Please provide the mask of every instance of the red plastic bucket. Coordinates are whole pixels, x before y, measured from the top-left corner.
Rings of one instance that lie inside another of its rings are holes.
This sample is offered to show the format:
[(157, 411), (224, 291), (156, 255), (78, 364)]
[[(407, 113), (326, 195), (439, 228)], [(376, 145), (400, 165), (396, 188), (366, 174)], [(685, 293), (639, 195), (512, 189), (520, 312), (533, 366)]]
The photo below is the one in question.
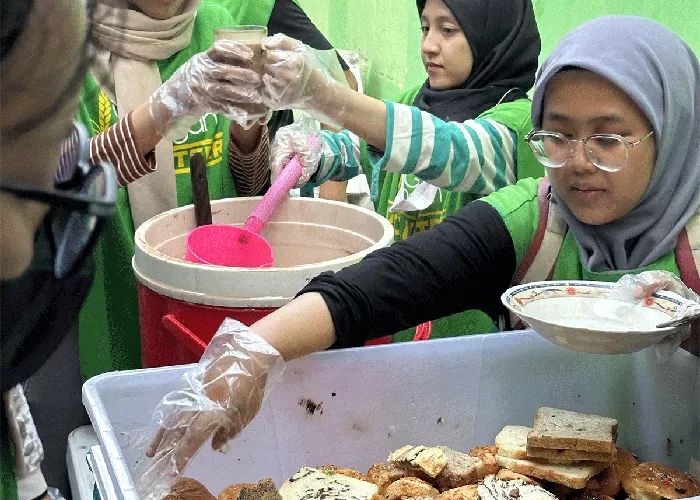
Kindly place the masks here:
[[(371, 251), (390, 245), (393, 240), (393, 228), (384, 218), (372, 212), (350, 204), (310, 198), (289, 198), (282, 203), (261, 233), (274, 249), (276, 260), (274, 268), (244, 268), (222, 267), (185, 261), (187, 235), (195, 226), (193, 206), (175, 209), (146, 221), (136, 232), (133, 266), (137, 278), (143, 366), (147, 368), (197, 362), (224, 318), (230, 317), (249, 325), (290, 301), (312, 278), (325, 271), (335, 271), (359, 261)], [(213, 223), (242, 225), (260, 198), (237, 198), (212, 202)]]
[(145, 367), (155, 367), (190, 363), (198, 361), (209, 342), (225, 318), (232, 317), (249, 326), (277, 308), (229, 308), (190, 303), (162, 295), (150, 289), (139, 282), (137, 286), (140, 311), (140, 330), (148, 334), (142, 336), (142, 360)]

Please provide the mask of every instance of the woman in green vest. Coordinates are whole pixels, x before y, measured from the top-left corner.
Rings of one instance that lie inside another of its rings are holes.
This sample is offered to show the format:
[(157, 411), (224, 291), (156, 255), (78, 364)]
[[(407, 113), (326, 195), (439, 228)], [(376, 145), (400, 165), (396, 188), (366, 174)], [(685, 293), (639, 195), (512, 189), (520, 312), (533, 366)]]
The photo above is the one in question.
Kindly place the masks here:
[(234, 43), (213, 46), (214, 28), (236, 24), (229, 12), (219, 5), (199, 0), (181, 0), (165, 3), (152, 0), (114, 1), (98, 0), (93, 38), (95, 57), (81, 94), (79, 117), (93, 136), (91, 152), (94, 158), (110, 159), (116, 166), (121, 186), (116, 214), (96, 248), (97, 272), (95, 284), (81, 314), (80, 331), (80, 351), (82, 371), (85, 378), (109, 371), (140, 367), (140, 342), (136, 285), (131, 267), (135, 229), (147, 219), (169, 209), (192, 203), (189, 163), (191, 153), (200, 152), (206, 157), (210, 199), (256, 194), (260, 187), (245, 179), (262, 179), (267, 168), (267, 138), (263, 124), (269, 117), (269, 113), (248, 121), (241, 100), (259, 100), (256, 89), (260, 82), (254, 71), (243, 68), (253, 53)]
[[(358, 145), (349, 133), (333, 134), (323, 133), (325, 148), (320, 172), (313, 180), (319, 183), (330, 180), (342, 180), (357, 174), (360, 166), (369, 177), (378, 212), (394, 224), (396, 240), (401, 240), (434, 226), (469, 202), (513, 183), (519, 178), (540, 177), (544, 171), (523, 140), (531, 129), (529, 100), (526, 93), (533, 85), (540, 47), (540, 38), (530, 0), (487, 1), (447, 0), (417, 0), (423, 35), (420, 53), (429, 77), (422, 85), (408, 91), (397, 99), (398, 103), (412, 105), (440, 119), (465, 123), (465, 141), (473, 140), (480, 144), (481, 154), (468, 169), (453, 169), (448, 179), (445, 169), (424, 168), (418, 158), (437, 149), (440, 138), (410, 120), (401, 121), (390, 116), (385, 127), (385, 105), (375, 100), (360, 112), (348, 112), (341, 119), (340, 125), (368, 141)], [(348, 97), (348, 92), (335, 86), (298, 86), (290, 93), (291, 81), (284, 80), (293, 64), (282, 61), (273, 66), (271, 76), (278, 79), (277, 100), (274, 104), (313, 107), (325, 98), (339, 108)], [(474, 311), (433, 322), (432, 338), (494, 331), (495, 326), (485, 314)], [(298, 124), (281, 131), (273, 148), (273, 157), (282, 158), (305, 145), (305, 137), (293, 140), (300, 130)], [(392, 133), (394, 149), (408, 152), (378, 162), (377, 153), (385, 148)], [(415, 328), (395, 335), (393, 341), (413, 339)], [(278, 58), (288, 57), (280, 50)]]
[[(700, 213), (700, 61), (687, 44), (671, 30), (649, 19), (629, 16), (609, 16), (586, 22), (564, 37), (543, 64), (533, 93), (532, 120), (537, 131), (527, 139), (547, 168), (552, 187), (551, 196), (570, 230), (556, 260), (554, 279), (614, 282), (626, 277), (618, 286), (641, 300), (648, 291), (671, 285), (675, 291), (700, 302), (700, 285), (696, 279), (694, 292), (682, 283), (674, 251), (683, 228)], [(212, 434), (217, 447), (235, 436), (253, 418), (262, 400), (269, 371), (282, 359), (286, 361), (328, 348), (360, 346), (366, 341), (427, 320), (466, 309), (479, 308), (497, 316), (505, 312), (499, 297), (509, 286), (535, 236), (540, 214), (537, 194), (539, 179), (524, 179), (470, 204), (432, 229), (375, 252), (356, 264), (335, 273), (324, 273), (310, 282), (296, 299), (249, 327), (231, 320), (224, 323), (191, 375), (189, 386), (164, 397), (156, 411), (163, 429), (152, 444), (148, 454), (157, 458), (153, 466), (183, 465)], [(700, 332), (696, 329), (683, 346), (697, 356)], [(435, 120), (436, 134), (449, 134), (457, 125)], [(469, 160), (469, 151), (455, 147), (455, 166)], [(636, 290), (638, 282), (653, 286)]]
[[(141, 367), (141, 357), (136, 285), (131, 266), (135, 230), (141, 222), (168, 209), (192, 203), (188, 157), (195, 152), (203, 153), (207, 161), (210, 199), (261, 194), (269, 181), (267, 115), (258, 120), (243, 120), (245, 111), (234, 101), (251, 100), (254, 93), (246, 76), (232, 71), (228, 86), (212, 82), (203, 94), (211, 99), (198, 106), (194, 125), (168, 137), (172, 140), (160, 140), (168, 124), (148, 124), (148, 117), (159, 113), (152, 103), (160, 98), (154, 91), (161, 82), (167, 87), (172, 78), (182, 77), (198, 58), (203, 60), (213, 43), (213, 30), (218, 27), (245, 24), (256, 24), (302, 36), (323, 50), (332, 48), (299, 8), (290, 0), (275, 2), (269, 1), (179, 0), (165, 4), (152, 0), (121, 0), (121, 4), (99, 0), (94, 40), (98, 55), (81, 93), (80, 119), (99, 140), (93, 140), (93, 153), (114, 162), (125, 189), (120, 190), (117, 214), (97, 247), (98, 272), (95, 284), (81, 316), (80, 329), (81, 365), (84, 378), (114, 370), (131, 369)], [(206, 65), (202, 63), (200, 74), (194, 69), (184, 88), (194, 88), (206, 75)], [(244, 64), (245, 55), (229, 52), (211, 57), (229, 57), (232, 64)], [(116, 151), (108, 145), (130, 135), (135, 135), (134, 145), (124, 144)], [(152, 66), (147, 81), (134, 79), (134, 68), (145, 74), (144, 66)], [(172, 93), (174, 103), (183, 97), (171, 89), (161, 90), (161, 94)], [(275, 113), (271, 133), (286, 113)], [(226, 112), (244, 125), (229, 121), (221, 113)], [(118, 136), (113, 142), (109, 140), (110, 134)], [(213, 61), (203, 61), (213, 67)], [(123, 149), (134, 153), (125, 155)]]

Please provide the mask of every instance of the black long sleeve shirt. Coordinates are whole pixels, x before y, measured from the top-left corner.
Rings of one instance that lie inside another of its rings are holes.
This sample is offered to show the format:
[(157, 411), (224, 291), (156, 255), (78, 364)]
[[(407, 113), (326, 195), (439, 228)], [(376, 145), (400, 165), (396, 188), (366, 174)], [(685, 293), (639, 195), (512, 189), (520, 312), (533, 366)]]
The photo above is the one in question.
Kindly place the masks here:
[(430, 230), (416, 234), (406, 240), (372, 253), (359, 263), (335, 273), (323, 273), (308, 284), (301, 293), (316, 292), (322, 295), (330, 311), (335, 328), (337, 340), (336, 347), (360, 346), (369, 339), (385, 336), (422, 323), (469, 309), (479, 309), (496, 319), (503, 310), (499, 296), (508, 288), (516, 267), (515, 252), (511, 236), (498, 212), (485, 202), (474, 201)]

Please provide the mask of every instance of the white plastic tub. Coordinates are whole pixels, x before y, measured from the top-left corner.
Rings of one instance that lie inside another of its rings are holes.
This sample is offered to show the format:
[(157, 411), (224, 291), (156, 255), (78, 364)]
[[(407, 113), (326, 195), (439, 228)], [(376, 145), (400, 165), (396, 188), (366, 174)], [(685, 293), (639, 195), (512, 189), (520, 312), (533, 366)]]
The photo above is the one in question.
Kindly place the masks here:
[[(231, 445), (231, 451), (223, 456), (207, 448), (196, 457), (186, 475), (201, 480), (215, 495), (227, 485), (272, 477), (278, 485), (302, 466), (332, 464), (365, 470), (374, 463), (385, 461), (389, 452), (405, 444), (446, 445), (464, 451), (475, 445), (492, 444), (498, 431), (506, 424), (531, 425), (536, 407), (549, 406), (610, 416), (619, 420), (619, 444), (636, 453), (642, 460), (658, 460), (687, 471), (691, 456), (699, 457), (700, 437), (697, 393), (698, 359), (681, 350), (667, 364), (657, 365), (654, 351), (649, 350), (627, 355), (607, 356), (581, 354), (558, 347), (532, 332), (514, 332), (325, 352), (288, 363), (280, 386), (274, 387), (258, 417)], [(118, 499), (137, 499), (131, 470), (143, 451), (135, 448), (129, 432), (150, 422), (150, 412), (163, 394), (177, 386), (185, 366), (100, 375), (84, 385), (84, 400), (97, 434)], [(312, 414), (306, 410), (305, 399), (320, 405)]]

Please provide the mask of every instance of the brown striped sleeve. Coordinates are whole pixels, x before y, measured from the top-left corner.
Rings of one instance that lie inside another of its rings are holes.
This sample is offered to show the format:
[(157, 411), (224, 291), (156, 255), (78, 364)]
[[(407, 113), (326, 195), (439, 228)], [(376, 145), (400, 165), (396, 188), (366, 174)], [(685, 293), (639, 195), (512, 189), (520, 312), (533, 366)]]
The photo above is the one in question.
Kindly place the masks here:
[(114, 166), (117, 174), (117, 178), (120, 186), (124, 186), (156, 170), (155, 152), (151, 151), (144, 156), (138, 153), (137, 141), (132, 132), (133, 126), (130, 112), (105, 131), (92, 138), (90, 144), (90, 156), (92, 161), (110, 161)]
[(237, 146), (232, 135), (229, 141), (229, 166), (231, 170), (238, 196), (244, 197), (262, 195), (268, 186), (270, 178), (269, 155), (269, 140), (266, 126), (261, 128), (261, 134), (258, 140), (258, 144), (252, 152), (248, 153), (242, 153)]

